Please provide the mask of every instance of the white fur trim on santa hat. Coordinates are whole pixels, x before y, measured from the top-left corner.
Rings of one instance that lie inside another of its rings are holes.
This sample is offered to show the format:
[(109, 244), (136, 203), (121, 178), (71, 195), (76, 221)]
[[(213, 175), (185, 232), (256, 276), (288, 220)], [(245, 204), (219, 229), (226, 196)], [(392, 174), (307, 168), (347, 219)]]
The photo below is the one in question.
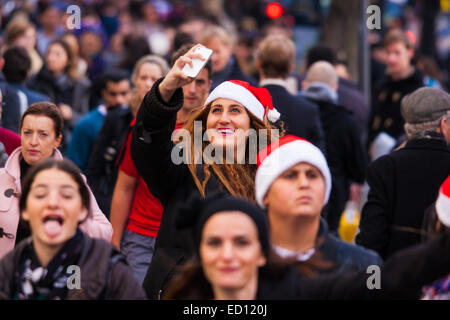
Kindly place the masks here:
[(229, 81), (225, 81), (218, 86), (213, 90), (205, 101), (205, 105), (206, 105), (215, 100), (220, 98), (224, 98), (236, 101), (243, 105), (243, 106), (259, 119), (263, 122), (265, 112), (265, 108), (253, 94), (248, 90), (242, 86)]
[(438, 198), (435, 205), (437, 215), (439, 219), (445, 226), (450, 228), (450, 198), (443, 193), (441, 188)]
[(281, 115), (280, 114), (275, 108), (268, 110), (268, 114), (267, 117), (270, 122), (274, 123), (279, 120)]
[(328, 201), (331, 190), (331, 174), (326, 160), (322, 152), (315, 146), (311, 143), (305, 140), (294, 140), (275, 149), (262, 161), (256, 173), (255, 184), (256, 199), (258, 204), (263, 208), (265, 208), (263, 200), (273, 182), (285, 171), (291, 167), (301, 162), (306, 162), (318, 168), (324, 177), (326, 189), (324, 204), (325, 205)]

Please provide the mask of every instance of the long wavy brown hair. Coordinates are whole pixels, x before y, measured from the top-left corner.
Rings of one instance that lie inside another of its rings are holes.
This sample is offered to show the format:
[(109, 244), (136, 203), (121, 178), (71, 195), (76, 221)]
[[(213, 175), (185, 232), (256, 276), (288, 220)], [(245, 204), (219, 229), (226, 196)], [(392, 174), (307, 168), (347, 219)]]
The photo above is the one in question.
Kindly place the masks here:
[[(206, 183), (210, 180), (212, 173), (221, 183), (223, 188), (232, 195), (246, 199), (255, 203), (255, 178), (257, 167), (250, 158), (250, 150), (249, 143), (250, 139), (247, 139), (245, 151), (245, 164), (228, 164), (224, 159), (223, 164), (211, 163), (204, 161), (203, 152), (210, 143), (210, 141), (202, 141), (202, 154), (196, 154), (194, 148), (194, 121), (201, 121), (202, 126), (201, 131), (203, 136), (206, 130), (206, 124), (212, 103), (209, 104), (192, 114), (183, 128), (189, 132), (190, 141), (186, 144), (188, 148), (186, 155), (187, 164), (196, 185), (200, 193), (205, 196)], [(246, 110), (250, 120), (250, 128), (255, 129), (258, 133), (262, 129), (266, 129), (267, 133), (265, 146), (271, 143), (285, 134), (284, 126), (281, 121), (278, 128), (270, 124), (266, 116), (263, 122)], [(203, 177), (199, 176), (197, 169), (197, 161), (198, 157), (202, 157), (203, 169)], [(274, 138), (272, 129), (279, 129), (279, 136)], [(261, 136), (257, 134), (257, 146), (265, 145), (260, 142)], [(175, 143), (183, 141), (175, 138)]]

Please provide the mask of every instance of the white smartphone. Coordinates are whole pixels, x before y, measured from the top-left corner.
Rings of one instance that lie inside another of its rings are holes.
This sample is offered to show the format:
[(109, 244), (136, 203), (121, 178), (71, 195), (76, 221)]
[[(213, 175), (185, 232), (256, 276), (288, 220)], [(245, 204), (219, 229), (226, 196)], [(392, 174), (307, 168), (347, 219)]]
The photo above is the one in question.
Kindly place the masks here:
[(198, 46), (194, 51), (194, 53), (199, 53), (205, 60), (196, 59), (192, 59), (193, 67), (187, 64), (183, 67), (182, 72), (186, 75), (193, 78), (196, 78), (205, 65), (207, 63), (213, 52), (213, 50), (203, 46)]

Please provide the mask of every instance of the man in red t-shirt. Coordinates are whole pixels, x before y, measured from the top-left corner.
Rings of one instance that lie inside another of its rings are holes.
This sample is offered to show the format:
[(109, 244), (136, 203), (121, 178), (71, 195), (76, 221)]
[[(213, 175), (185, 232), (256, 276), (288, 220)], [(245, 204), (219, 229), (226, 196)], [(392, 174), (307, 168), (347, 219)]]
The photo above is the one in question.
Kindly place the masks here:
[[(132, 268), (137, 279), (142, 284), (153, 255), (154, 247), (163, 212), (163, 208), (159, 200), (150, 193), (146, 184), (139, 174), (132, 160), (130, 152), (131, 132), (130, 132), (123, 150), (124, 154), (119, 169), (119, 173), (112, 200), (110, 219), (113, 227), (113, 234), (111, 243), (117, 247), (127, 258), (128, 262)], [(211, 84), (211, 64), (207, 63), (205, 67), (194, 81), (182, 87), (184, 96), (184, 103), (177, 115), (177, 120), (175, 131), (181, 128), (187, 121), (190, 115), (203, 106), (204, 100), (209, 92)], [(172, 58), (172, 64), (185, 53), (194, 45), (185, 45), (175, 52)]]

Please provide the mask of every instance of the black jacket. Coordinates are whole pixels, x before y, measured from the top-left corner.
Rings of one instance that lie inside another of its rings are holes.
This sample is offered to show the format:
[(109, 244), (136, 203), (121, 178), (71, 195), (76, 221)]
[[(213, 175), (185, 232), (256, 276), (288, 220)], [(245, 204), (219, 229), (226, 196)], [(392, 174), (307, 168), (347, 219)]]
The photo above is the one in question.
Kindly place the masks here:
[(379, 83), (375, 85), (372, 94), (372, 107), (371, 126), (370, 130), (369, 141), (372, 141), (379, 133), (384, 131), (396, 139), (400, 138), (404, 133), (404, 120), (401, 114), (401, 101), (403, 97), (419, 88), (424, 86), (423, 77), (422, 73), (416, 69), (410, 76), (404, 79), (396, 81), (389, 76), (387, 76)]
[(368, 196), (368, 200), (364, 206), (361, 214), (360, 231), (356, 238), (357, 243), (378, 252), (384, 258), (403, 248), (419, 243), (421, 238), (420, 234), (425, 210), (436, 199), (440, 186), (450, 173), (450, 151), (445, 141), (437, 139), (411, 139), (404, 148), (381, 157), (369, 165), (367, 172), (367, 179), (370, 189)]
[[(402, 299), (419, 299), (421, 292), (421, 288), (425, 285), (448, 274), (450, 267), (450, 255), (446, 254), (450, 251), (450, 231), (428, 242), (399, 252), (389, 259), (384, 265), (379, 268), (349, 271), (306, 277), (299, 274), (297, 267), (292, 265), (263, 266), (259, 271), (258, 277), (257, 300), (350, 300), (389, 299), (393, 300)], [(204, 289), (201, 293), (203, 287), (192, 283), (183, 291), (183, 295), (176, 298), (193, 300), (200, 299), (210, 299), (210, 292)]]
[(376, 252), (357, 245), (348, 243), (338, 238), (329, 232), (327, 223), (322, 218), (321, 220), (317, 238), (317, 247), (316, 252), (320, 254), (320, 258), (326, 261), (332, 262), (333, 264), (329, 269), (323, 270), (323, 273), (338, 272), (353, 270), (366, 271), (370, 265), (374, 265), (381, 266), (384, 262)]
[(366, 154), (361, 141), (359, 132), (355, 120), (350, 112), (342, 107), (328, 102), (316, 100), (311, 100), (319, 106), (320, 115), (323, 129), (325, 133), (326, 156), (332, 177), (332, 189), (327, 208), (327, 220), (331, 230), (336, 231), (338, 227), (341, 214), (349, 197), (349, 188), (351, 182), (363, 183), (365, 178), (365, 173), (367, 162)]
[(317, 106), (309, 101), (305, 98), (298, 96), (291, 95), (283, 86), (274, 84), (269, 84), (264, 86), (270, 93), (274, 107), (281, 113), (281, 120), (285, 123), (286, 134), (291, 134), (306, 139), (318, 147), (323, 151), (325, 151), (325, 142), (319, 112)]
[(232, 80), (239, 80), (248, 82), (251, 86), (256, 86), (257, 84), (256, 80), (242, 71), (235, 57), (231, 56), (227, 64), (224, 69), (218, 72), (214, 73), (211, 77), (212, 83), (210, 91), (214, 90), (218, 85), (225, 81)]
[[(124, 257), (111, 245), (103, 240), (89, 238), (88, 236), (84, 235), (84, 245), (79, 262), (76, 264), (80, 267), (81, 277), (80, 289), (69, 289), (66, 299), (73, 300), (121, 299), (136, 300), (146, 299), (145, 294), (135, 278), (131, 269), (127, 264)], [(20, 243), (0, 261), (0, 299), (12, 299), (13, 294), (11, 290), (15, 272), (22, 252), (32, 238), (27, 238)]]
[(69, 129), (73, 128), (83, 115), (89, 111), (90, 83), (88, 80), (77, 81), (70, 79), (66, 74), (57, 79), (55, 79), (45, 66), (40, 69), (40, 71), (27, 82), (27, 86), (31, 89), (40, 92), (49, 97), (52, 102), (58, 105), (58, 104), (63, 103), (69, 105), (72, 109), (73, 115), (67, 125)]
[(20, 103), (18, 94), (17, 90), (7, 83), (2, 72), (0, 70), (0, 90), (2, 91), (3, 101), (4, 106), (2, 107), (1, 122), (1, 126), (16, 133), (19, 133), (19, 128), (21, 116)]
[(450, 267), (450, 255), (446, 254), (450, 251), (450, 231), (425, 243), (400, 251), (391, 257), (380, 269), (379, 277), (380, 283), (380, 289), (369, 289), (367, 284), (375, 284), (374, 279), (376, 271), (367, 270), (351, 271), (318, 276), (310, 278), (299, 276), (297, 270), (293, 268), (289, 268), (281, 274), (272, 275), (262, 274), (258, 284), (258, 299), (304, 299), (308, 300), (319, 299), (355, 299), (359, 300), (376, 299), (416, 299), (420, 297), (422, 287), (448, 274)]
[(129, 108), (115, 107), (117, 108), (109, 108), (102, 127), (98, 135), (92, 150), (87, 169), (87, 179), (89, 184), (102, 212), (108, 217), (110, 213), (110, 207), (113, 193), (118, 173), (118, 168), (116, 165), (118, 159), (121, 155), (122, 146), (130, 130), (130, 124), (133, 119), (133, 115)]
[[(366, 143), (368, 132), (368, 125), (370, 113), (370, 106), (366, 103), (364, 98), (357, 86), (353, 81), (349, 80), (339, 77), (338, 90), (338, 103), (346, 109), (353, 113), (355, 118), (358, 129), (361, 134), (361, 141)], [(304, 74), (297, 75), (298, 83), (300, 83), (305, 79), (306, 75)]]
[[(134, 164), (147, 185), (150, 192), (160, 200), (164, 210), (155, 245), (155, 251), (143, 285), (150, 299), (156, 299), (174, 273), (176, 265), (183, 263), (190, 256), (192, 249), (190, 230), (178, 231), (175, 226), (176, 206), (187, 199), (191, 193), (197, 190), (194, 181), (186, 164), (177, 165), (172, 162), (171, 155), (174, 145), (170, 138), (175, 127), (177, 111), (183, 106), (183, 93), (181, 88), (176, 91), (168, 104), (164, 103), (157, 88), (162, 80), (156, 81), (151, 90), (146, 95), (138, 112), (133, 130), (133, 136), (131, 146), (131, 153)], [(218, 180), (213, 175), (206, 185), (206, 194), (218, 190), (219, 186)]]

